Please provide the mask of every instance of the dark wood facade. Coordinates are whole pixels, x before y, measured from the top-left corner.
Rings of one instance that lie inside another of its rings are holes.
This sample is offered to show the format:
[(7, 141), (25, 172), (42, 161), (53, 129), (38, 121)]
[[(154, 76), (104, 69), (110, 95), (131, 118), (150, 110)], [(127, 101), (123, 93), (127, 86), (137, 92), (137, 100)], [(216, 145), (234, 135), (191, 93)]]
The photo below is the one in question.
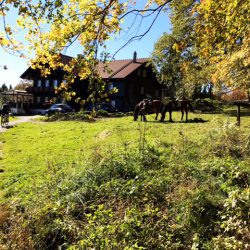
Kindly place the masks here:
[(135, 104), (145, 98), (154, 98), (161, 99), (163, 91), (163, 85), (159, 84), (153, 72), (151, 67), (146, 67), (146, 63), (140, 66), (140, 67), (124, 78), (118, 79), (111, 79), (109, 80), (119, 91), (115, 94), (111, 96), (111, 102), (115, 103), (116, 110), (125, 111), (133, 110)]
[(47, 77), (42, 77), (40, 72), (31, 68), (28, 68), (21, 76), (21, 78), (31, 80), (33, 81), (33, 86), (26, 89), (28, 93), (32, 94), (33, 96), (33, 108), (46, 108), (50, 106), (51, 102), (55, 102), (54, 101), (58, 102), (62, 101), (60, 96), (56, 94), (55, 89), (60, 86), (60, 84), (64, 81), (63, 76), (64, 76), (64, 72), (62, 70), (58, 70), (54, 71)]
[[(133, 110), (135, 104), (145, 98), (156, 98), (160, 99), (164, 96), (166, 96), (167, 91), (166, 86), (159, 84), (151, 66), (147, 66), (148, 59), (137, 59), (135, 54), (133, 59), (127, 60), (118, 60), (112, 61), (109, 65), (112, 73), (108, 74), (102, 70), (100, 64), (100, 72), (101, 76), (107, 83), (108, 88), (116, 87), (118, 89), (118, 93), (114, 94), (109, 97), (111, 104), (119, 111), (128, 111)], [(33, 80), (33, 86), (26, 90), (34, 96), (34, 106), (47, 108), (51, 102), (61, 102), (62, 98), (55, 93), (55, 88), (59, 86), (64, 80), (64, 72), (59, 69), (53, 72), (46, 78), (41, 77), (41, 75), (38, 70), (34, 70), (29, 68), (22, 74), (21, 78), (26, 79)], [(87, 97), (87, 87), (88, 83), (85, 81), (76, 80), (74, 84), (74, 88), (78, 96), (85, 98)]]

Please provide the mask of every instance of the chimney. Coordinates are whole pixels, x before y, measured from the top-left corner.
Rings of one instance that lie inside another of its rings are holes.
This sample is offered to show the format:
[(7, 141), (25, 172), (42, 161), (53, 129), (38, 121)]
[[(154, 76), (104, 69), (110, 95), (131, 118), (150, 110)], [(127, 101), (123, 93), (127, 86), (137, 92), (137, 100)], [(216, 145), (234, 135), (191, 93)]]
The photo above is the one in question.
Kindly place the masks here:
[(133, 55), (133, 62), (136, 62), (137, 56), (137, 52), (135, 51)]

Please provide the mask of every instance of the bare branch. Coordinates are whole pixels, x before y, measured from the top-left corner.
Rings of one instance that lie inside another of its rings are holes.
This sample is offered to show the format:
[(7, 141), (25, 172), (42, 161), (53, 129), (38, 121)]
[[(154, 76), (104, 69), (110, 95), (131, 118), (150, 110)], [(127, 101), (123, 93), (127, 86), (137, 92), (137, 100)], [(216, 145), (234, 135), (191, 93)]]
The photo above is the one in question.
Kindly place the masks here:
[(0, 3), (1, 8), (2, 6), (5, 2), (7, 0), (2, 0)]
[[(165, 3), (155, 9), (154, 13), (156, 13), (157, 11), (157, 13), (152, 22), (148, 28), (145, 32), (139, 35), (137, 35), (131, 38), (121, 47), (114, 53), (113, 58), (114, 58), (116, 54), (129, 44), (134, 41), (136, 40), (140, 40), (150, 31), (158, 17), (165, 5), (169, 2), (171, 1), (169, 1)], [(136, 10), (137, 13), (143, 11)], [(131, 14), (134, 11), (130, 11)], [(139, 26), (140, 29), (141, 22)], [(138, 28), (138, 32), (139, 30)], [(142, 18), (143, 20), (143, 17)], [(142, 23), (142, 20), (141, 21)]]
[(167, 0), (164, 4), (160, 5), (156, 8), (144, 9), (133, 9), (127, 12), (118, 19), (120, 20), (124, 18), (128, 15), (132, 13), (143, 13), (141, 14), (148, 12), (154, 13), (160, 9), (164, 9), (162, 8), (167, 5), (167, 4), (171, 2), (171, 0)]

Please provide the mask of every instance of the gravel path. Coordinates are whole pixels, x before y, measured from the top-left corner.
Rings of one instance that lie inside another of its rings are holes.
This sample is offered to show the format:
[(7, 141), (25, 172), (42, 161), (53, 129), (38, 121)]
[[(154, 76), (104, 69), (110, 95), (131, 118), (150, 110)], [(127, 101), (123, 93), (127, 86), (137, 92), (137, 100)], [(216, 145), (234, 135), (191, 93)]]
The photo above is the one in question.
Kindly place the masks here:
[(39, 117), (41, 117), (37, 115), (34, 115), (30, 116), (20, 116), (16, 117), (19, 119), (10, 122), (7, 128), (4, 127), (3, 129), (0, 125), (0, 133), (3, 132), (4, 132), (8, 129), (10, 129), (14, 126), (20, 123), (28, 122), (35, 118)]

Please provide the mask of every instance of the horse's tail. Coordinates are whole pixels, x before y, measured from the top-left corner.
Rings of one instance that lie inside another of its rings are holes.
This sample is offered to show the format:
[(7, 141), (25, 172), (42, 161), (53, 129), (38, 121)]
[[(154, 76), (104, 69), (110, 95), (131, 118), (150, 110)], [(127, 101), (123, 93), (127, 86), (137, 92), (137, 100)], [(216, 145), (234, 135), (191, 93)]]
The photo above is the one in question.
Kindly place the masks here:
[(194, 113), (195, 112), (193, 106), (192, 107), (191, 102), (189, 102), (187, 103), (190, 110), (190, 111)]
[(161, 112), (163, 112), (166, 108), (167, 104), (163, 102), (161, 102), (162, 106), (161, 104)]

